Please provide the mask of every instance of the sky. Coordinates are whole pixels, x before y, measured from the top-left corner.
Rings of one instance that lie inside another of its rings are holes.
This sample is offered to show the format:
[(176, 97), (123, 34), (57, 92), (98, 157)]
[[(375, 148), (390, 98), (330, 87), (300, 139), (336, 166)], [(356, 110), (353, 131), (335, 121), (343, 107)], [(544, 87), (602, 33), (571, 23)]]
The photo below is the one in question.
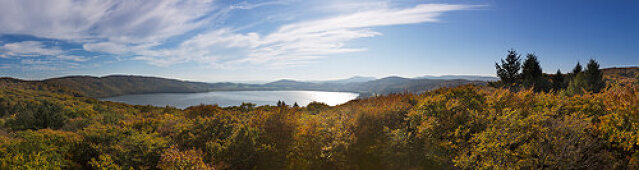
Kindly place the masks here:
[(319, 80), (341, 79), (356, 76), (370, 76), (380, 78), (388, 76), (414, 77), (428, 75), (495, 75), (495, 63), (506, 56), (506, 50), (513, 49), (525, 56), (528, 52), (537, 55), (545, 73), (553, 73), (560, 69), (567, 73), (577, 62), (586, 63), (590, 59), (596, 59), (602, 67), (639, 66), (639, 1), (549, 0), (450, 0), (446, 1), (434, 0), (270, 0), (251, 1), (179, 0), (1, 0), (0, 5), (0, 77), (13, 77), (32, 80), (73, 75), (104, 76), (114, 74), (153, 76), (205, 82), (234, 82), (271, 81), (280, 79)]

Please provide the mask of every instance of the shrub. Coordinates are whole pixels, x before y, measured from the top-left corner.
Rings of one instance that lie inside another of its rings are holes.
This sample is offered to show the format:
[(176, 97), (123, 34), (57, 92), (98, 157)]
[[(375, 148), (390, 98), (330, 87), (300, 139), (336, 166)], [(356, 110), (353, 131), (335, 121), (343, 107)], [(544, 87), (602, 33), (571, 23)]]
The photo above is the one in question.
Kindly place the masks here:
[(13, 120), (9, 122), (11, 129), (16, 130), (20, 130), (31, 129), (33, 130), (49, 128), (53, 129), (57, 129), (61, 128), (64, 124), (66, 120), (66, 111), (61, 105), (47, 101), (43, 101), (39, 103), (29, 103), (24, 106), (18, 107), (18, 112)]

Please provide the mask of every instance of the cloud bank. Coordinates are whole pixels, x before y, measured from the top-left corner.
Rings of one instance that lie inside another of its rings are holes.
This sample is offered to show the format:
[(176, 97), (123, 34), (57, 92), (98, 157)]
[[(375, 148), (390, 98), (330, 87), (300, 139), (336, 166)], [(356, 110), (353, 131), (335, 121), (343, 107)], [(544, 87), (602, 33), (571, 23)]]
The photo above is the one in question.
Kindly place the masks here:
[[(446, 12), (473, 8), (467, 5), (433, 4), (422, 4), (401, 8), (391, 8), (386, 5), (375, 5), (374, 8), (368, 7), (363, 10), (310, 20), (299, 20), (276, 26), (274, 31), (266, 32), (239, 32), (238, 29), (221, 24), (233, 10), (251, 10), (271, 5), (286, 5), (289, 1), (276, 1), (253, 4), (245, 2), (227, 5), (210, 0), (167, 0), (147, 1), (111, 0), (62, 0), (58, 1), (32, 0), (10, 0), (0, 2), (0, 34), (19, 34), (64, 41), (80, 44), (83, 51), (99, 53), (136, 60), (159, 66), (169, 66), (182, 63), (196, 63), (217, 68), (227, 68), (250, 65), (281, 67), (301, 65), (330, 55), (365, 51), (366, 47), (353, 47), (348, 45), (349, 41), (362, 38), (368, 38), (383, 35), (373, 29), (383, 26), (437, 22), (440, 15)], [(60, 60), (72, 62), (87, 62), (91, 57), (74, 54), (54, 45), (46, 45), (36, 40), (1, 44), (0, 49), (0, 58), (16, 58), (32, 56), (51, 56), (46, 60), (24, 59), (22, 64), (46, 64), (52, 60)], [(181, 41), (175, 42), (176, 37)]]

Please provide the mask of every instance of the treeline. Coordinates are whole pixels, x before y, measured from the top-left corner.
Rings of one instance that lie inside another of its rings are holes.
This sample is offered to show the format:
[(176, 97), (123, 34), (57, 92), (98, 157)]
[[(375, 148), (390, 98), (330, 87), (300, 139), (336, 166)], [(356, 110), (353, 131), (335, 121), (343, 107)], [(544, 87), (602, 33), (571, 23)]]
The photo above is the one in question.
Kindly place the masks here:
[(541, 67), (537, 55), (528, 53), (522, 65), (521, 60), (521, 55), (514, 50), (509, 50), (506, 58), (501, 60), (501, 63), (495, 63), (496, 70), (500, 81), (495, 83), (490, 84), (495, 87), (504, 87), (513, 90), (526, 89), (530, 88), (537, 92), (543, 91), (548, 92), (552, 91), (559, 92), (564, 92), (570, 95), (579, 94), (583, 94), (583, 92), (591, 92), (598, 93), (606, 86), (603, 78), (603, 74), (597, 61), (591, 59), (584, 70), (579, 62), (569, 74), (563, 74), (559, 68), (554, 75), (548, 74), (544, 74)]
[[(0, 83), (0, 160), (0, 169), (401, 169), (639, 169), (639, 84), (613, 84), (596, 93), (577, 94), (534, 92), (532, 88), (513, 90), (480, 86), (466, 86), (454, 88), (444, 88), (420, 94), (396, 94), (357, 100), (333, 107), (320, 103), (312, 103), (305, 107), (297, 107), (281, 102), (276, 106), (259, 106), (249, 103), (231, 107), (208, 105), (193, 106), (183, 110), (170, 107), (136, 106), (102, 101), (55, 92), (55, 88), (18, 83), (9, 85)], [(523, 87), (525, 78), (517, 78)]]

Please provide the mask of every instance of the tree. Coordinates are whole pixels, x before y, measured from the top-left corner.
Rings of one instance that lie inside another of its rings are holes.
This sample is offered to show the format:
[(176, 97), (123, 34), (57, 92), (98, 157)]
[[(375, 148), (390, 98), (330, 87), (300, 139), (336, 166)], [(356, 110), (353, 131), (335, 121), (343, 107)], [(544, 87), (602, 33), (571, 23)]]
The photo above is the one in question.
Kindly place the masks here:
[(199, 150), (192, 150), (180, 151), (177, 147), (173, 146), (163, 152), (157, 167), (161, 169), (216, 169), (205, 163), (202, 157), (203, 153)]
[(240, 106), (241, 110), (245, 112), (251, 111), (255, 108), (256, 104), (254, 103), (246, 102), (242, 102), (242, 104)]
[(283, 101), (278, 100), (277, 105), (279, 107), (286, 107), (287, 106), (285, 102)]
[(587, 69), (583, 72), (585, 76), (588, 87), (587, 90), (597, 93), (601, 91), (605, 86), (605, 84), (603, 80), (603, 74), (599, 68), (599, 64), (593, 59), (591, 59), (587, 65)]
[(541, 90), (544, 83), (542, 81), (542, 70), (536, 56), (533, 54), (527, 54), (527, 57), (522, 66), (522, 71), (521, 76), (523, 79), (523, 83), (524, 87), (528, 88), (533, 87), (535, 91), (537, 91)]
[(564, 77), (560, 70), (558, 69), (555, 75), (552, 80), (552, 84), (553, 88), (555, 91), (559, 91), (564, 88), (565, 88)]
[(582, 72), (582, 67), (579, 62), (578, 62), (576, 66), (573, 68), (572, 72), (572, 76), (575, 77), (580, 73)]
[(330, 107), (330, 106), (324, 103), (320, 102), (312, 101), (314, 102), (309, 103), (306, 107), (307, 110), (312, 114), (316, 114), (323, 110), (324, 110)]
[(46, 101), (42, 101), (41, 103), (29, 103), (25, 106), (19, 107), (18, 112), (15, 119), (9, 122), (13, 130), (20, 130), (31, 129), (33, 130), (49, 128), (53, 129), (57, 129), (61, 128), (66, 120), (66, 111), (61, 105), (54, 103)]
[(566, 91), (566, 92), (571, 95), (579, 94), (583, 94), (583, 92), (588, 90), (586, 87), (588, 86), (585, 76), (583, 73), (578, 73), (572, 80), (571, 79)]
[(519, 76), (519, 72), (521, 64), (520, 61), (520, 56), (516, 51), (511, 49), (512, 50), (508, 50), (508, 54), (505, 60), (501, 59), (501, 65), (497, 63), (495, 63), (496, 68), (498, 77), (500, 78), (503, 83), (510, 87), (516, 82)]
[(577, 74), (570, 82), (568, 89), (569, 94), (581, 94), (581, 91), (588, 91), (598, 93), (605, 87), (605, 83), (603, 80), (603, 74), (599, 68), (599, 64), (593, 59), (591, 59), (588, 64), (586, 70)]

